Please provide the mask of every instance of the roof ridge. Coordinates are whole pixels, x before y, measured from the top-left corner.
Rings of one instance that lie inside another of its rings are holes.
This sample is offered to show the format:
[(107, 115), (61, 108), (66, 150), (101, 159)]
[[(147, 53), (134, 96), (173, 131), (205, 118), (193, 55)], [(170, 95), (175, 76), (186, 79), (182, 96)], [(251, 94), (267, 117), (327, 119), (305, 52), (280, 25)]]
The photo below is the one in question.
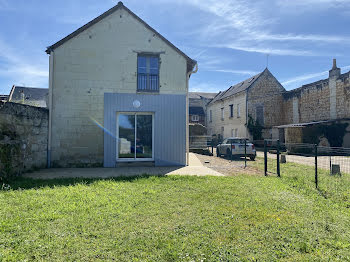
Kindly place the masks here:
[(125, 6), (120, 0), (118, 4), (111, 8), (92, 20), (71, 33), (46, 49), (46, 53), (49, 54), (56, 48), (60, 46), (66, 42), (67, 41), (78, 35), (93, 25), (110, 15), (116, 11), (121, 8), (123, 8), (137, 20), (140, 22), (147, 28), (156, 34), (166, 43), (185, 58), (192, 69), (196, 65), (197, 61), (193, 59), (192, 59), (183, 52), (163, 36), (157, 31), (148, 24), (142, 19)]

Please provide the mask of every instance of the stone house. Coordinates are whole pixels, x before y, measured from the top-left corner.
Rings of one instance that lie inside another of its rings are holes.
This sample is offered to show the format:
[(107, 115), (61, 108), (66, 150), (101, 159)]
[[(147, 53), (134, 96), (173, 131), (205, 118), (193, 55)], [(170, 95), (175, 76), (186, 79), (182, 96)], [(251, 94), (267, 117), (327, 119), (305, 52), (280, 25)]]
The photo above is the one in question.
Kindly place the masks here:
[(45, 88), (39, 88), (25, 87), (13, 85), (9, 95), (8, 100), (10, 102), (17, 103), (39, 107), (47, 108), (48, 106), (48, 97), (49, 89)]
[[(338, 68), (334, 59), (332, 68), (329, 72), (329, 78), (304, 85), (302, 87), (286, 92), (282, 95), (283, 99), (283, 108), (284, 124), (274, 128), (273, 133), (273, 138), (279, 138), (288, 143), (316, 143), (327, 146), (339, 146), (350, 147), (350, 72), (342, 74), (340, 68)], [(332, 137), (324, 133), (334, 133), (337, 132), (337, 136), (342, 136), (339, 141), (333, 141)], [(330, 130), (326, 132), (321, 130)]]
[(48, 163), (52, 166), (94, 166), (115, 167), (127, 162), (147, 161), (157, 166), (182, 166), (186, 164), (186, 151), (188, 147), (188, 82), (196, 63), (126, 7), (120, 1), (117, 5), (61, 40), (46, 49), (50, 57), (49, 88), (50, 113), (48, 153), (49, 157)]
[(206, 126), (206, 105), (218, 94), (216, 93), (196, 92), (189, 92), (189, 122), (195, 124), (200, 124), (204, 126)]
[(286, 91), (283, 87), (267, 68), (264, 71), (235, 85), (232, 86), (225, 91), (219, 92), (207, 106), (207, 119), (208, 135), (215, 135), (219, 140), (226, 137), (252, 137), (247, 128), (248, 119), (251, 118), (259, 122), (264, 127), (263, 132), (263, 137), (269, 136), (272, 131), (272, 127), (283, 123), (282, 106), (282, 93)]

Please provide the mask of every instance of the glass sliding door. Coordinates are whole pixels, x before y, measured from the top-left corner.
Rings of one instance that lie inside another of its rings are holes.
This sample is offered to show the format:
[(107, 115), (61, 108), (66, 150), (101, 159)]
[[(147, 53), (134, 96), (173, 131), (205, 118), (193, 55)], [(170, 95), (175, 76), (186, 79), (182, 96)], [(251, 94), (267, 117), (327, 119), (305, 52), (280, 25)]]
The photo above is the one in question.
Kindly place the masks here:
[(151, 115), (136, 115), (136, 158), (152, 158), (152, 141), (153, 143), (152, 134), (152, 126), (153, 128), (152, 120), (153, 116)]
[(153, 161), (153, 115), (144, 113), (118, 113), (118, 125), (117, 129), (118, 135), (118, 148), (117, 148), (119, 160), (130, 161), (134, 160), (145, 161)]
[(118, 157), (121, 158), (134, 158), (134, 154), (135, 136), (135, 115), (121, 114), (119, 114), (118, 123), (119, 124), (118, 131), (119, 137), (118, 142)]

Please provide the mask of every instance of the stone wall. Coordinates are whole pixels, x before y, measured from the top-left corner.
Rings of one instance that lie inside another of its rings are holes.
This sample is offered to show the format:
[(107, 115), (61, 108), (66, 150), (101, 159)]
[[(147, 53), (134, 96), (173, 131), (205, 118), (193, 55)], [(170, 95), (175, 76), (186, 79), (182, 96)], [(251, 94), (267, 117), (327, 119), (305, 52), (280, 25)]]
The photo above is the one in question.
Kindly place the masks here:
[[(16, 173), (20, 173), (24, 171), (39, 168), (45, 168), (47, 164), (47, 149), (48, 127), (48, 111), (47, 109), (8, 102), (0, 104), (0, 147), (4, 148), (9, 145), (13, 145), (16, 150), (12, 150), (12, 154), (11, 158), (13, 169)], [(0, 168), (4, 168), (4, 163), (0, 163)]]
[(284, 121), (285, 124), (298, 123), (304, 123), (317, 121), (350, 118), (350, 89), (349, 72), (337, 76), (333, 76), (327, 79), (318, 81), (301, 87), (297, 89), (284, 93), (283, 109)]
[(266, 70), (252, 86), (248, 90), (248, 100), (247, 98), (248, 114), (255, 120), (260, 118), (257, 115), (257, 111), (261, 109), (263, 116), (263, 123), (259, 123), (266, 129), (263, 133), (264, 138), (271, 138), (271, 127), (284, 124), (284, 120), (282, 112), (283, 97), (282, 95), (285, 90), (282, 86), (272, 74), (267, 70)]

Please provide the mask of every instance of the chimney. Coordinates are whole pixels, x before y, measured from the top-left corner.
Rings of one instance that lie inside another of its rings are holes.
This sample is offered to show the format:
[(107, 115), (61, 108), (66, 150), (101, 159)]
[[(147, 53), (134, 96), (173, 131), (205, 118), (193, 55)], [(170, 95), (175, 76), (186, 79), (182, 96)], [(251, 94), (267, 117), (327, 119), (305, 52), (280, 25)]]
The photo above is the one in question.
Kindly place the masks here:
[(336, 63), (336, 59), (333, 59), (333, 66), (331, 70), (329, 72), (329, 78), (338, 78), (340, 76), (341, 72), (340, 68), (337, 67)]

